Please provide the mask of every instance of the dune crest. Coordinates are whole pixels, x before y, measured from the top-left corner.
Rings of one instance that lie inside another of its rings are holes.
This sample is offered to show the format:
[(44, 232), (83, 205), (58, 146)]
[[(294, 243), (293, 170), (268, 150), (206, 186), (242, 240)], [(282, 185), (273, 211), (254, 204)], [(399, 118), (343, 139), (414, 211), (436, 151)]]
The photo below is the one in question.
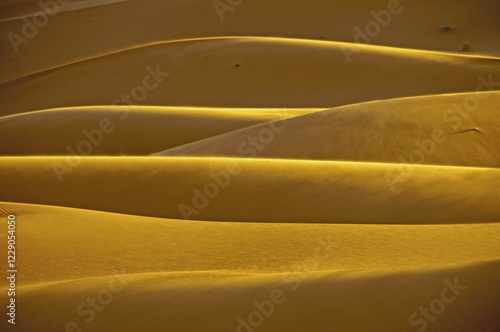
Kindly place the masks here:
[[(5, 189), (0, 194), (0, 200), (16, 202), (57, 205), (148, 216), (183, 219), (222, 221), (381, 224), (436, 224), (498, 222), (500, 207), (497, 189), (500, 184), (500, 170), (495, 168), (443, 167), (416, 165), (298, 160), (233, 158), (97, 157), (2, 157), (0, 161), (0, 184)], [(30, 191), (15, 190), (20, 184), (29, 184)], [(32, 195), (40, 190), (45, 195)], [(87, 186), (93, 182), (98, 186)]]
[[(500, 130), (495, 122), (499, 115), (500, 92), (490, 92), (438, 95), (407, 98), (356, 104), (308, 114), (274, 122), (284, 126), (283, 131), (271, 133), (273, 125), (267, 123), (237, 130), (156, 153), (155, 156), (200, 156), (276, 158), (349, 161), (486, 167), (498, 168), (500, 164), (500, 151), (497, 143), (500, 139)], [(256, 143), (250, 145), (248, 137), (255, 137)]]
[(156, 331), (179, 332), (499, 332), (500, 220), (500, 85), (499, 2), (491, 0), (410, 1), (406, 0), (133, 0), (1, 0), (0, 5), (0, 133), (0, 246), (5, 250), (0, 259), (2, 304), (0, 330), (22, 332), (150, 332)]

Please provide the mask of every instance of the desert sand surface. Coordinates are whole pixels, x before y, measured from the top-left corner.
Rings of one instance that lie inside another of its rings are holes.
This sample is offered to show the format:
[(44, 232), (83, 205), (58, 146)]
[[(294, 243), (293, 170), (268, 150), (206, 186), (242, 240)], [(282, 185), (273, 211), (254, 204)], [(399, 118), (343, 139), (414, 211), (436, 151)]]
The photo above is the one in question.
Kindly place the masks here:
[[(127, 319), (125, 313), (132, 309), (135, 315), (149, 317), (143, 321), (131, 320), (121, 327), (124, 331), (157, 330), (168, 320), (168, 331), (236, 330), (234, 320), (219, 319), (226, 315), (237, 317), (253, 310), (253, 300), (265, 300), (274, 289), (282, 290), (287, 298), (265, 326), (268, 330), (289, 331), (319, 330), (326, 326), (345, 331), (363, 331), (367, 320), (373, 320), (374, 330), (402, 330), (407, 322), (407, 312), (413, 312), (427, 296), (432, 298), (442, 290), (443, 280), (458, 277), (461, 285), (467, 286), (461, 303), (435, 323), (438, 329), (495, 331), (498, 327), (495, 308), (500, 289), (488, 287), (497, 280), (499, 224), (433, 225), (321, 225), (274, 223), (270, 224), (222, 222), (212, 223), (144, 217), (39, 205), (4, 203), (2, 214), (15, 213), (26, 221), (20, 225), (19, 231), (26, 235), (18, 250), (31, 252), (31, 260), (19, 265), (24, 272), (21, 281), (27, 285), (21, 289), (26, 302), (19, 309), (30, 313), (31, 319), (25, 319), (21, 326), (28, 331), (39, 328), (47, 313), (45, 305), (52, 302), (60, 303), (55, 317), (42, 325), (47, 330), (59, 330), (64, 318), (71, 321), (80, 319), (74, 309), (90, 294), (95, 295), (117, 275), (124, 279), (124, 289), (114, 295), (113, 302), (101, 314), (88, 328), (99, 331), (114, 329), (113, 324)], [(328, 257), (315, 265), (308, 261), (318, 247), (326, 248), (321, 254)], [(470, 302), (482, 303), (480, 307), (469, 307)], [(362, 296), (362, 305), (353, 295)], [(315, 305), (303, 306), (311, 300)], [(152, 314), (161, 309), (162, 315)]]
[[(76, 146), (81, 140), (84, 131), (97, 142), (91, 155), (149, 155), (169, 147), (177, 147), (182, 145), (254, 125), (287, 119), (299, 115), (311, 113), (323, 109), (281, 109), (227, 108), (128, 106), (102, 106), (74, 107), (30, 112), (0, 117), (0, 124), (3, 129), (0, 133), (0, 140), (5, 141), (19, 133), (19, 128), (24, 128), (23, 137), (16, 145), (0, 145), (0, 155), (61, 155), (68, 154), (67, 144), (61, 142), (72, 143)], [(114, 129), (105, 138), (91, 133), (104, 117), (114, 121)]]
[[(334, 160), (397, 163), (410, 159), (415, 150), (423, 152), (425, 158), (418, 158), (419, 164), (489, 167), (496, 168), (500, 166), (500, 129), (496, 121), (499, 115), (500, 92), (485, 92), (479, 94), (473, 93), (417, 97), (364, 103), (340, 107), (307, 114), (289, 119), (277, 119), (274, 125), (266, 123), (234, 131), (159, 152), (154, 155), (185, 156), (201, 156), (236, 157), (241, 155), (283, 159)], [(263, 142), (256, 147), (249, 144), (242, 144), (248, 137), (263, 137)], [(467, 109), (463, 107), (456, 108), (452, 105), (463, 105), (465, 100), (475, 100), (478, 106)], [(283, 132), (268, 134), (269, 128), (287, 126)]]
[(0, 2), (0, 130), (0, 219), (2, 331), (81, 332), (85, 331), (250, 332), (390, 332), (500, 332), (500, 125), (500, 34), (499, 4), (494, 0), (390, 1), (209, 0), (7, 0)]

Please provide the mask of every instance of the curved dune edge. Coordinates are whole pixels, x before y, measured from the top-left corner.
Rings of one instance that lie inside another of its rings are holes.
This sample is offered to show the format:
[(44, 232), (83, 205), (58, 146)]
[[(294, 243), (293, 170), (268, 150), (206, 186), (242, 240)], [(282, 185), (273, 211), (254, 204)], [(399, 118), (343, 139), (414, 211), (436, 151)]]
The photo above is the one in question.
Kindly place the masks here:
[(0, 142), (0, 155), (66, 155), (78, 150), (83, 141), (90, 142), (92, 146), (91, 155), (148, 155), (168, 146), (174, 147), (250, 126), (318, 111), (323, 109), (249, 109), (148, 106), (104, 106), (72, 107), (32, 112), (0, 117)]
[(0, 184), (3, 189), (0, 195), (0, 200), (64, 206), (168, 218), (225, 221), (404, 224), (466, 223), (497, 222), (500, 209), (497, 189), (500, 184), (500, 170), (492, 168), (440, 167), (435, 166), (293, 160), (229, 158), (101, 157), (2, 157), (0, 161)]
[[(33, 327), (55, 330), (63, 328), (68, 322), (74, 322), (82, 327), (91, 327), (93, 332), (109, 331), (110, 326), (125, 331), (136, 331), (140, 329), (156, 330), (165, 327), (177, 331), (200, 331), (204, 330), (233, 331), (256, 309), (255, 305), (271, 299), (279, 300), (259, 328), (263, 331), (324, 331), (325, 326), (344, 331), (396, 331), (413, 330), (418, 324), (417, 320), (419, 307), (429, 308), (434, 299), (446, 298), (448, 302), (433, 323), (427, 322), (430, 331), (496, 331), (500, 326), (495, 308), (500, 291), (496, 285), (500, 262), (483, 263), (449, 268), (437, 268), (418, 271), (396, 271), (371, 274), (318, 272), (305, 274), (300, 282), (284, 282), (282, 275), (238, 277), (215, 274), (209, 279), (194, 276), (173, 280), (164, 274), (152, 275), (125, 275), (117, 277), (21, 288), (25, 300), (19, 309), (30, 312), (30, 319), (21, 321), (21, 328), (28, 330)], [(107, 290), (111, 295), (111, 300), (105, 305), (106, 315), (94, 312), (95, 316), (89, 321), (91, 314), (81, 309), (90, 309), (84, 302), (90, 296), (98, 296)], [(129, 312), (135, 312), (133, 317), (149, 316), (143, 320), (132, 319)], [(57, 309), (45, 304), (61, 302)], [(81, 310), (78, 315), (75, 310), (79, 305)], [(46, 316), (55, 316), (47, 321)]]
[[(288, 119), (249, 127), (170, 149), (154, 154), (154, 156), (190, 156), (245, 157), (355, 161), (371, 162), (398, 163), (403, 162), (436, 165), (473, 166), (482, 167), (500, 167), (500, 130), (496, 124), (499, 115), (500, 91), (487, 92), (451, 94), (401, 98), (349, 105), (303, 115)], [(248, 137), (255, 137), (254, 142), (249, 140)]]
[[(422, 332), (500, 332), (500, 127), (500, 46), (498, 42), (500, 1), (317, 0), (313, 3), (301, 0), (0, 0), (0, 160), (0, 247), (4, 247), (0, 270), (8, 271), (6, 240), (11, 233), (5, 222), (16, 215), (16, 326), (7, 323), (4, 308), (0, 331), (27, 332)], [(17, 17), (55, 4), (58, 14)], [(12, 280), (1, 277), (0, 292), (7, 302)]]
[[(190, 38), (159, 41), (138, 45), (117, 50), (70, 62), (47, 68), (21, 76), (10, 79), (6, 81), (0, 81), (0, 84), (3, 84), (44, 74), (76, 65), (99, 60), (107, 57), (118, 56), (125, 53), (138, 51), (150, 48), (155, 48), (180, 43), (189, 43), (217, 41), (254, 41), (269, 42), (289, 44), (298, 44), (314, 46), (330, 47), (344, 50), (350, 54), (363, 52), (397, 54), (413, 57), (421, 57), (426, 55), (430, 57), (441, 57), (450, 59), (457, 58), (465, 58), (471, 60), (487, 60), (500, 61), (500, 56), (490, 55), (468, 54), (417, 49), (413, 49), (381, 45), (345, 42), (295, 38), (254, 36), (219, 36), (215, 37), (210, 37)], [(113, 0), (116, 1), (130, 1), (128, 0)]]
[[(331, 2), (324, 0), (317, 2), (314, 7), (297, 0), (288, 2), (285, 7), (280, 1), (269, 1), (264, 4), (246, 4), (233, 13), (228, 13), (223, 25), (212, 6), (202, 1), (170, 1), (166, 3), (145, 0), (140, 3), (131, 1), (113, 6), (111, 11), (100, 8), (94, 8), (58, 15), (44, 28), (47, 32), (39, 35), (37, 39), (24, 48), (25, 52), (18, 57), (9, 48), (4, 51), (10, 58), (17, 59), (19, 63), (6, 62), (11, 77), (45, 67), (57, 65), (70, 59), (74, 60), (104, 52), (111, 52), (132, 46), (138, 42), (149, 43), (163, 40), (240, 35), (280, 36), (284, 37), (352, 42), (355, 36), (354, 26), (359, 26), (362, 30), (368, 21), (373, 20), (370, 11), (384, 8), (387, 4), (362, 1), (343, 1), (332, 6)], [(372, 38), (369, 43), (416, 49), (429, 49), (458, 51), (466, 36), (472, 44), (475, 52), (498, 55), (498, 46), (494, 43), (499, 25), (493, 13), (498, 12), (497, 4), (487, 1), (476, 3), (462, 3), (458, 6), (455, 2), (449, 0), (438, 3), (409, 3), (404, 13), (393, 17), (390, 23), (377, 38)], [(3, 27), (5, 33), (19, 30), (18, 22), (4, 22)], [(15, 10), (21, 5), (2, 7), (2, 15), (12, 10), (19, 15), (27, 10)], [(146, 22), (157, 22), (153, 26), (141, 24), (141, 29), (135, 28), (142, 20), (135, 21), (138, 12)], [(457, 24), (450, 33), (439, 30), (445, 25), (452, 24), (453, 20)], [(58, 34), (62, 29), (73, 30), (70, 36)], [(297, 24), (296, 13), (301, 13), (301, 24)], [(100, 31), (107, 31), (113, 38), (101, 35)], [(36, 11), (40, 6), (33, 5), (31, 11)], [(81, 49), (82, 44), (95, 46)], [(283, 13), (278, 16), (274, 14), (276, 9)], [(108, 24), (108, 20), (114, 21), (113, 27)], [(204, 22), (198, 26), (191, 23)], [(136, 37), (131, 41), (128, 35)], [(81, 29), (83, 21), (86, 29)], [(58, 42), (54, 41), (54, 36), (58, 37)], [(38, 61), (32, 61), (35, 55)], [(434, 13), (430, 18), (428, 12)]]
[[(357, 56), (357, 61), (347, 63), (342, 45), (323, 42), (302, 42), (291, 39), (286, 41), (261, 38), (232, 39), (202, 40), (158, 45), (76, 64), (0, 85), (0, 92), (5, 99), (1, 102), (4, 116), (41, 109), (102, 104), (125, 103), (121, 99), (123, 95), (131, 95), (136, 87), (155, 86), (138, 97), (141, 103), (153, 105), (192, 105), (216, 107), (252, 107), (328, 108), (371, 100), (444, 93), (472, 92), (484, 81), (498, 82), (499, 67), (496, 60), (440, 54), (413, 53), (406, 50), (396, 51), (367, 46)], [(399, 77), (412, 77), (411, 81), (394, 80), (387, 72), (399, 72)], [(300, 57), (287, 57), (294, 53), (304, 54)], [(26, 94), (31, 95), (30, 99), (23, 98)], [(86, 91), (76, 95), (74, 91)]]
[(312, 271), (335, 272), (348, 271), (352, 273), (399, 270), (425, 270), (436, 267), (453, 266), (492, 261), (498, 259), (497, 242), (500, 232), (500, 223), (485, 224), (431, 225), (358, 225), (266, 223), (198, 222), (127, 215), (70, 208), (1, 202), (0, 211), (16, 214), (19, 234), (23, 235), (18, 244), (18, 250), (23, 253), (23, 260), (19, 261), (19, 270), (23, 271), (22, 286), (68, 282), (92, 278), (109, 278), (117, 274), (153, 274), (163, 273), (170, 279), (193, 278), (197, 275), (208, 274), (239, 277)]

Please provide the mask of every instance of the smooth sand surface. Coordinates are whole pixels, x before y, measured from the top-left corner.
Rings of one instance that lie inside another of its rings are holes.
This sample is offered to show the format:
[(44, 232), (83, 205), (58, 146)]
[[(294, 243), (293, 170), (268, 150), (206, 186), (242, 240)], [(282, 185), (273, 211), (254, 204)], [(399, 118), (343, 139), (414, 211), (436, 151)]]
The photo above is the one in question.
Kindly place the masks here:
[[(417, 165), (404, 166), (395, 164), (253, 159), (132, 157), (111, 158), (101, 157), (78, 158), (62, 157), (3, 157), (0, 162), (3, 171), (0, 175), (3, 190), (0, 194), (0, 200), (5, 201), (58, 205), (150, 216), (172, 218), (188, 217), (195, 220), (329, 223), (408, 223), (413, 224), (438, 223), (497, 222), (500, 211), (498, 188), (500, 184), (500, 170), (495, 168), (440, 167)], [(390, 182), (396, 177), (402, 177), (401, 181)], [(24, 190), (16, 190), (20, 185)]]
[[(475, 93), (429, 96), (372, 102), (340, 107), (283, 120), (277, 120), (274, 125), (268, 123), (238, 130), (156, 153), (155, 155), (186, 156), (250, 157), (325, 160), (335, 160), (394, 163), (409, 162), (417, 164), (452, 165), (487, 167), (500, 167), (500, 129), (496, 121), (500, 114), (500, 93), (496, 92)], [(248, 137), (258, 137), (257, 144), (244, 143)]]
[[(344, 0), (333, 3), (329, 0), (316, 0), (313, 4), (299, 0), (289, 0), (285, 6), (282, 0), (246, 1), (224, 13), (222, 22), (215, 10), (212, 2), (197, 0), (173, 0), (167, 1), (143, 0), (121, 2), (106, 6), (89, 8), (54, 16), (39, 35), (24, 46), (27, 52), (15, 53), (7, 47), (0, 49), (0, 61), (4, 78), (14, 78), (65, 64), (154, 42), (192, 38), (228, 36), (272, 36), (347, 42), (354, 42), (357, 34), (354, 28), (358, 27), (364, 32), (369, 21), (375, 20), (370, 11), (379, 12), (388, 8), (388, 0)], [(500, 22), (494, 14), (498, 12), (498, 2), (490, 0), (471, 1), (465, 0), (445, 0), (438, 3), (423, 1), (401, 1), (387, 26), (381, 28), (379, 33), (365, 41), (362, 37), (358, 42), (387, 46), (453, 52), (460, 50), (464, 42), (468, 40), (474, 53), (500, 56), (497, 39)], [(40, 10), (36, 0), (8, 0), (2, 2), (1, 17), (13, 17)], [(5, 35), (10, 31), (20, 32), (21, 22), (10, 21), (0, 24), (0, 34)]]
[[(434, 326), (434, 330), (470, 331), (477, 329), (494, 332), (499, 327), (495, 307), (500, 294), (498, 287), (490, 288), (498, 279), (498, 242), (500, 229), (497, 224), (413, 226), (268, 224), (252, 223), (211, 223), (161, 219), (36, 205), (2, 203), (2, 215), (15, 212), (21, 222), (19, 232), (26, 234), (18, 249), (30, 253), (30, 258), (18, 266), (23, 272), (22, 296), (27, 300), (18, 309), (30, 315), (30, 319), (24, 319), (18, 328), (26, 331), (35, 328), (58, 330), (70, 321), (97, 331), (113, 330), (117, 324), (125, 331), (157, 328), (166, 324), (169, 330), (182, 331), (229, 331), (237, 330), (239, 317), (245, 317), (255, 310), (253, 301), (267, 301), (273, 292), (279, 292), (280, 303), (261, 328), (267, 331), (302, 331), (310, 329), (319, 331), (325, 326), (346, 331), (390, 330), (407, 328), (408, 315), (441, 294), (446, 280), (453, 282), (457, 278), (458, 284), (467, 288)], [(84, 322), (91, 316), (74, 312), (90, 296), (96, 298), (107, 289), (112, 291), (112, 302), (90, 323)], [(141, 321), (127, 319), (129, 310), (149, 318)], [(316, 261), (311, 258), (319, 248), (323, 257)], [(481, 304), (470, 308), (470, 302)], [(46, 303), (58, 303), (57, 308)], [(162, 315), (153, 314), (157, 309)]]
[[(222, 37), (181, 40), (162, 42), (136, 47), (38, 72), (0, 84), (0, 102), (3, 106), (0, 116), (36, 110), (33, 105), (39, 108), (56, 108), (65, 106), (106, 105), (123, 102), (122, 94), (131, 95), (136, 86), (157, 86), (140, 94), (136, 92), (137, 99), (126, 102), (156, 105), (294, 108), (325, 108), (372, 100), (443, 93), (471, 92), (491, 75), (500, 76), (500, 58), (402, 49), (370, 45), (359, 45), (327, 41), (263, 37)], [(357, 50), (351, 63), (346, 62), (345, 50)], [(497, 78), (494, 84), (482, 89), (493, 89), (500, 85)], [(86, 93), (74, 94), (74, 89), (82, 89)], [(29, 99), (22, 97), (27, 94), (31, 95)], [(398, 73), (395, 77), (387, 73)], [(153, 77), (144, 81), (148, 75)]]
[(7, 271), (8, 216), (16, 215), (16, 325), (8, 324), (5, 306), (10, 285), (1, 273), (1, 331), (127, 332), (146, 331), (191, 332), (425, 332), (499, 332), (500, 303), (500, 158), (499, 139), (500, 89), (499, 4), (492, 0), (395, 1), (267, 0), (238, 1), (166, 0), (115, 1), (81, 0), (58, 4), (57, 0), (6, 0), (0, 2), (0, 170), (0, 270)]
[[(263, 109), (240, 108), (232, 109), (218, 108), (127, 106), (111, 106), (78, 107), (46, 110), (0, 117), (0, 141), (8, 142), (10, 137), (23, 137), (14, 144), (0, 145), (0, 155), (66, 155), (76, 148), (83, 139), (93, 143), (92, 155), (149, 155), (167, 147), (175, 147), (246, 127), (318, 111), (323, 109)], [(100, 132), (103, 119), (107, 125), (105, 132)]]
[[(441, 293), (446, 281), (457, 281), (465, 290), (434, 326), (436, 330), (470, 331), (476, 329), (493, 332), (499, 327), (495, 308), (500, 291), (498, 287), (490, 287), (497, 281), (499, 224), (410, 226), (406, 225), (328, 225), (237, 223), (211, 223), (151, 218), (38, 205), (3, 203), (1, 214), (16, 213), (20, 222), (19, 231), (25, 235), (18, 249), (30, 253), (30, 259), (21, 263), (24, 302), (18, 308), (31, 314), (30, 319), (24, 319), (18, 327), (24, 330), (37, 329), (56, 330), (72, 321), (96, 331), (114, 330), (114, 325), (126, 321), (121, 328), (125, 331), (136, 331), (142, 328), (154, 330), (165, 324), (174, 331), (232, 331), (238, 328), (238, 317), (245, 317), (255, 310), (253, 301), (267, 301), (273, 291), (281, 292), (281, 302), (262, 327), (266, 331), (286, 330), (290, 331), (321, 330), (325, 325), (346, 331), (367, 330), (368, 326), (377, 331), (407, 328), (408, 315)], [(85, 321), (89, 314), (78, 315), (75, 311), (88, 296), (96, 297), (102, 290), (111, 289), (114, 295), (111, 303), (89, 325)], [(47, 303), (59, 303), (56, 315), (47, 321)], [(126, 313), (133, 309), (134, 315), (148, 317), (144, 321), (128, 320)], [(311, 259), (316, 251), (321, 251), (321, 260)], [(482, 304), (471, 308), (470, 302)], [(158, 309), (163, 315), (154, 315)]]

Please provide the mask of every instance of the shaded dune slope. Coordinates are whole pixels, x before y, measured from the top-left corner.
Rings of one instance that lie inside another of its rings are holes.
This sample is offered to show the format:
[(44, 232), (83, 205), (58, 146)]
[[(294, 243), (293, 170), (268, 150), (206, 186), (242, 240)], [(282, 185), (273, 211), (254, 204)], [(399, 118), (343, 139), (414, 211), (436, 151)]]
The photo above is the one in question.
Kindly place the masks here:
[[(60, 107), (94, 105), (107, 105), (117, 103), (136, 103), (155, 105), (190, 105), (222, 107), (258, 107), (325, 108), (372, 100), (432, 94), (474, 91), (480, 82), (500, 73), (499, 59), (495, 58), (472, 57), (367, 45), (359, 46), (344, 43), (275, 38), (235, 37), (191, 40), (161, 43), (76, 63), (0, 84), (0, 103), (3, 115)], [(357, 56), (358, 60), (347, 64), (344, 53), (345, 49), (358, 49), (362, 49)], [(123, 94), (137, 98), (126, 102), (122, 101)], [(142, 86), (145, 93), (132, 93), (137, 86)], [(86, 91), (80, 95), (72, 93), (75, 89)], [(398, 73), (396, 81), (388, 72)], [(302, 53), (301, 57), (289, 56)], [(26, 94), (30, 95), (29, 99), (23, 98)], [(154, 89), (144, 89), (154, 85)]]
[(0, 161), (3, 170), (0, 176), (0, 200), (76, 207), (159, 217), (230, 221), (368, 223), (441, 223), (498, 222), (500, 196), (496, 193), (500, 182), (500, 170), (491, 168), (468, 168), (359, 163), (285, 160), (248, 159), (119, 157), (110, 159), (97, 157), (90, 158), (40, 157), (3, 157)]
[[(119, 273), (135, 274), (142, 273), (192, 273), (205, 272), (256, 275), (260, 273), (287, 273), (302, 266), (305, 260), (319, 251), (318, 257), (329, 257), (320, 260), (313, 270), (320, 271), (371, 271), (396, 269), (400, 270), (446, 266), (453, 266), (491, 261), (497, 259), (500, 228), (500, 223), (437, 225), (359, 225), (263, 223), (203, 222), (145, 217), (60, 207), (10, 203), (0, 203), (0, 211), (16, 212), (19, 222), (19, 231), (23, 233), (23, 241), (19, 241), (19, 249), (26, 253), (26, 260), (19, 261), (19, 268), (23, 270), (22, 280), (24, 285), (29, 285), (108, 276)], [(360, 250), (353, 251), (353, 246)]]
[[(89, 297), (101, 296), (106, 289), (112, 293), (112, 305), (106, 305), (104, 313), (98, 312), (91, 322), (92, 331), (154, 329), (164, 325), (174, 331), (236, 331), (241, 321), (256, 309), (255, 304), (268, 300), (273, 292), (280, 291), (282, 301), (260, 327), (261, 331), (324, 331), (325, 326), (344, 331), (412, 331), (416, 325), (409, 325), (411, 315), (441, 296), (447, 285), (455, 283), (461, 287), (447, 292), (458, 292), (454, 300), (430, 327), (429, 331), (474, 331), (496, 332), (500, 326), (497, 319), (497, 301), (500, 289), (496, 286), (500, 265), (498, 259), (498, 240), (499, 224), (453, 225), (327, 225), (188, 222), (46, 206), (1, 202), (0, 215), (18, 211), (19, 229), (25, 236), (18, 246), (25, 253), (19, 267), (24, 271), (18, 290), (23, 299), (18, 305), (18, 310), (31, 318), (20, 320), (16, 327), (22, 331), (63, 329), (70, 321), (86, 329), (89, 315), (82, 305)], [(150, 317), (143, 320), (130, 320), (125, 317), (131, 310), (137, 317)], [(310, 265), (311, 257), (319, 253), (326, 257)], [(48, 236), (39, 237), (41, 231)], [(5, 292), (4, 281), (0, 287)], [(160, 311), (162, 315), (151, 314)]]
[[(429, 331), (473, 331), (496, 332), (499, 326), (496, 320), (500, 290), (496, 282), (500, 267), (497, 255), (499, 224), (455, 225), (327, 225), (187, 222), (55, 207), (1, 202), (0, 211), (19, 211), (19, 229), (26, 237), (18, 243), (25, 256), (19, 263), (24, 272), (18, 288), (24, 299), (17, 309), (30, 315), (30, 319), (20, 320), (17, 327), (24, 331), (36, 329), (57, 330), (74, 321), (82, 328), (87, 327), (88, 313), (75, 310), (90, 296), (99, 296), (105, 289), (112, 290), (112, 305), (105, 306), (105, 314), (97, 312), (91, 326), (93, 331), (153, 329), (164, 324), (176, 331), (235, 331), (240, 323), (239, 317), (245, 318), (255, 310), (255, 301), (261, 302), (269, 299), (273, 291), (280, 291), (284, 299), (259, 329), (265, 331), (324, 331), (324, 325), (343, 331), (364, 331), (413, 330), (409, 317), (420, 308), (441, 295), (448, 282), (460, 285), (458, 296), (430, 327)], [(145, 317), (158, 310), (164, 313), (139, 321), (125, 319), (131, 309), (135, 315)], [(45, 304), (59, 302), (57, 314), (45, 319), (54, 312)], [(309, 265), (312, 256), (319, 253), (326, 258)], [(39, 232), (46, 232), (46, 237), (38, 237)], [(62, 241), (67, 249), (60, 251)], [(114, 237), (106, 236), (112, 230)], [(470, 303), (482, 304), (471, 307)]]
[(274, 124), (262, 124), (224, 134), (164, 151), (154, 155), (175, 156), (204, 156), (278, 158), (398, 163), (491, 167), (500, 167), (500, 129), (496, 123), (500, 113), (500, 92), (484, 92), (461, 94), (428, 96), (381, 101), (345, 106), (279, 121)]
[[(400, 1), (400, 10), (383, 23), (380, 13), (396, 1), (369, 0), (286, 0), (226, 1), (232, 9), (220, 16), (214, 8), (215, 0), (75, 0), (67, 3), (17, 49), (8, 41), (12, 33), (21, 34), (42, 2), (35, 0), (3, 0), (0, 7), (0, 127), (0, 219), (16, 214), (17, 253), (16, 332), (51, 331), (294, 332), (499, 331), (500, 267), (500, 131), (498, 124), (500, 89), (499, 2), (490, 0)], [(242, 321), (250, 322), (279, 291), (283, 300), (256, 326), (241, 327)], [(378, 15), (380, 30), (369, 38), (355, 38), (356, 30), (375, 24)], [(81, 312), (90, 298), (97, 298), (104, 310)], [(423, 319), (422, 307), (433, 313), (441, 302), (444, 308), (434, 319)], [(8, 237), (6, 226), (0, 230), (0, 243)], [(2, 278), (0, 292), (7, 294), (7, 279)], [(0, 270), (7, 271), (7, 259), (0, 260)]]
[(234, 109), (170, 107), (124, 106), (95, 106), (57, 109), (26, 113), (10, 116), (0, 117), (0, 155), (62, 155), (79, 153), (77, 148), (83, 140), (92, 143), (91, 155), (148, 155), (168, 146), (174, 147), (253, 125), (317, 111), (319, 109)]
[[(17, 55), (11, 47), (0, 48), (0, 68), (5, 79), (11, 79), (56, 66), (61, 64), (95, 56), (96, 50), (100, 54), (110, 53), (136, 46), (140, 42), (144, 43), (189, 38), (250, 35), (333, 40), (353, 43), (356, 35), (355, 26), (365, 30), (365, 25), (374, 19), (370, 11), (386, 10), (388, 2), (384, 0), (361, 1), (341, 0), (332, 5), (331, 0), (317, 0), (314, 5), (300, 0), (288, 0), (285, 6), (281, 0), (263, 0), (244, 3), (225, 13), (222, 23), (211, 2), (199, 0), (181, 0), (165, 1), (143, 0), (122, 2), (102, 7), (88, 8), (76, 11), (60, 13), (52, 18), (39, 34), (26, 45), (21, 45), (21, 51)], [(499, 55), (497, 39), (497, 32), (500, 28), (500, 23), (495, 14), (499, 9), (499, 4), (494, 1), (443, 0), (438, 2), (415, 1), (411, 2), (401, 1), (402, 12), (392, 16), (389, 24), (381, 29), (381, 33), (365, 42), (378, 45), (457, 52), (465, 40), (469, 40), (475, 52)], [(16, 1), (0, 2), (0, 18), (20, 16), (40, 9), (36, 1)], [(0, 34), (5, 36), (9, 32), (20, 33), (23, 22), (19, 20), (0, 22)], [(451, 27), (450, 31), (443, 31), (442, 27)], [(87, 49), (81, 45), (94, 45)]]
[[(478, 330), (485, 332), (496, 332), (500, 326), (497, 319), (499, 289), (496, 285), (499, 266), (498, 261), (487, 264), (476, 264), (451, 268), (442, 268), (419, 271), (390, 271), (369, 274), (323, 272), (317, 273), (306, 273), (297, 291), (291, 289), (296, 285), (283, 283), (283, 275), (266, 275), (246, 276), (228, 275), (223, 272), (173, 275), (157, 274), (126, 275), (121, 277), (121, 282), (126, 285), (123, 291), (113, 296), (113, 305), (106, 307), (106, 313), (98, 315), (92, 323), (92, 331), (100, 332), (109, 331), (119, 327), (123, 331), (136, 331), (140, 329), (153, 329), (165, 325), (178, 332), (204, 331), (237, 331), (239, 323), (238, 318), (246, 319), (256, 308), (254, 303), (269, 300), (273, 290), (280, 290), (286, 299), (260, 327), (260, 331), (325, 331), (325, 327), (349, 332), (368, 331), (382, 332), (389, 331), (412, 331), (416, 325), (410, 326), (408, 318), (422, 306), (429, 306), (429, 299), (439, 298), (445, 286), (444, 280), (455, 281), (467, 288), (430, 326), (429, 331), (448, 331), (467, 332)], [(89, 294), (98, 294), (114, 277), (91, 279), (21, 288), (27, 300), (19, 308), (30, 313), (31, 320), (22, 320), (22, 329), (42, 328), (56, 330), (64, 326), (69, 321), (74, 321), (84, 328), (89, 314), (78, 316), (74, 311)], [(58, 314), (49, 320), (45, 319), (47, 301), (51, 303), (59, 301)], [(140, 317), (149, 317), (142, 320), (127, 320), (130, 311)], [(471, 307), (470, 303), (482, 303)], [(159, 311), (162, 315), (150, 314)]]

